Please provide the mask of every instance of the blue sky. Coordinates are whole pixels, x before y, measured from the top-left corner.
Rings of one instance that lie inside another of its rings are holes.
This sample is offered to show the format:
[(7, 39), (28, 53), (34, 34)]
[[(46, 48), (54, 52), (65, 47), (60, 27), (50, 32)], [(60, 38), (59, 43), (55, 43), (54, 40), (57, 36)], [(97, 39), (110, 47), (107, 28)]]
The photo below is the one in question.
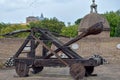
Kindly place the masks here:
[[(90, 5), (92, 4), (92, 0), (0, 0), (0, 22), (11, 23), (25, 23), (25, 18), (29, 16), (40, 16), (42, 12), (43, 13), (45, 17), (50, 18), (57, 17), (58, 19), (67, 23), (67, 22), (71, 22), (72, 23), (79, 18), (81, 18), (85, 16), (86, 14), (90, 13)], [(98, 5), (98, 13), (105, 13), (107, 11), (115, 11), (119, 9), (120, 9), (120, 0), (96, 0), (96, 4)]]

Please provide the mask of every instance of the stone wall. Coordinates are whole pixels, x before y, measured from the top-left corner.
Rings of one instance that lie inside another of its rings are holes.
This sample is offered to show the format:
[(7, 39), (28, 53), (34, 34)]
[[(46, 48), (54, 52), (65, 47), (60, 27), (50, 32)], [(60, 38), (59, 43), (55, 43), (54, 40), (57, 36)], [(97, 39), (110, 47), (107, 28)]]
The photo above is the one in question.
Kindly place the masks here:
[(83, 39), (77, 42), (78, 46), (79, 44), (79, 49), (77, 51), (79, 54), (85, 56), (83, 57), (87, 57), (90, 56), (94, 54), (98, 54), (104, 57), (108, 60), (113, 62), (114, 61), (119, 61), (120, 59), (120, 50), (116, 48), (118, 47), (116, 47), (118, 43), (119, 45), (120, 43), (120, 38), (87, 38)]
[[(0, 39), (0, 56), (1, 60), (3, 57), (5, 59), (14, 55), (18, 50), (21, 46), (25, 39), (21, 39), (15, 38), (16, 39), (12, 38), (3, 38), (5, 39)], [(40, 55), (41, 53), (41, 46), (38, 46), (37, 51), (37, 55)]]
[[(119, 61), (120, 63), (120, 49), (117, 49), (117, 45), (120, 44), (120, 38), (111, 38), (105, 37), (107, 38), (103, 37), (102, 38), (100, 37), (101, 38), (97, 37), (93, 37), (95, 36), (91, 37), (89, 36), (85, 38), (80, 40), (77, 42), (76, 43), (78, 44), (79, 48), (73, 51), (76, 51), (80, 56), (85, 57), (89, 57), (95, 54), (98, 54), (104, 57), (110, 62), (118, 62)], [(67, 42), (69, 39), (66, 40), (63, 38), (60, 40), (65, 41)]]
[[(75, 52), (79, 53), (79, 55), (84, 57), (88, 57), (94, 54), (98, 54), (103, 56), (110, 61), (116, 61), (118, 60), (119, 62), (120, 58), (120, 50), (116, 48), (117, 44), (120, 44), (120, 38), (85, 38), (81, 40), (77, 42), (75, 42), (79, 45), (79, 49), (73, 51), (77, 51)], [(0, 58), (7, 58), (15, 54), (16, 52), (22, 44), (23, 43), (25, 39), (0, 39)], [(39, 46), (37, 50), (39, 55), (40, 53), (41, 55), (41, 46)], [(66, 42), (69, 40), (71, 39), (65, 39), (64, 37), (64, 41), (63, 38), (61, 38), (61, 40)]]

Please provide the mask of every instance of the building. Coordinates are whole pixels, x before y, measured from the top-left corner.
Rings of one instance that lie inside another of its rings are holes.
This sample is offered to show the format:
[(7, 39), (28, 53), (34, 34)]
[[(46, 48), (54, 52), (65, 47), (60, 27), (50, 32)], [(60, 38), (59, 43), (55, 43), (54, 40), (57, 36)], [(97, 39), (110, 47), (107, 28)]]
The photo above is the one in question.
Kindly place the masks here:
[(39, 19), (38, 18), (33, 16), (30, 16), (26, 18), (26, 23), (35, 22), (35, 21), (39, 21)]
[(39, 16), (35, 17), (36, 16), (30, 16), (26, 18), (26, 23), (34, 22), (44, 20), (45, 19), (42, 13), (41, 14), (40, 18)]

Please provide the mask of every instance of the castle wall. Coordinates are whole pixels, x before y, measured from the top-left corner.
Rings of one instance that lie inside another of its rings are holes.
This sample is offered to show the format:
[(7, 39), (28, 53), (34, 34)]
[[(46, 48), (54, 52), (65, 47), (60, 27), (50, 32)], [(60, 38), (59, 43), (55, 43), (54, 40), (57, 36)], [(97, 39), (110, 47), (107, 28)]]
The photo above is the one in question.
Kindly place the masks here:
[(79, 44), (79, 49), (77, 51), (79, 54), (84, 56), (85, 57), (92, 56), (90, 55), (98, 54), (106, 58), (110, 61), (112, 61), (112, 62), (120, 59), (120, 55), (119, 57), (120, 53), (120, 49), (116, 49), (118, 48), (116, 47), (119, 43), (120, 45), (120, 38), (84, 38), (86, 39), (82, 39), (82, 40), (77, 42), (78, 46)]
[[(80, 56), (87, 57), (88, 57), (94, 54), (98, 54), (101, 55), (107, 59), (108, 61), (113, 62), (120, 61), (120, 50), (116, 48), (117, 44), (120, 44), (120, 38), (85, 38), (81, 40), (77, 42), (76, 42), (79, 46), (80, 47), (76, 50), (73, 51), (76, 51)], [(22, 44), (24, 41), (24, 39), (0, 39), (0, 58), (7, 58), (13, 56)], [(38, 54), (41, 54), (41, 48), (43, 47), (39, 46), (37, 50)], [(61, 40), (67, 42), (68, 41), (71, 39), (62, 40), (64, 38), (61, 38)]]

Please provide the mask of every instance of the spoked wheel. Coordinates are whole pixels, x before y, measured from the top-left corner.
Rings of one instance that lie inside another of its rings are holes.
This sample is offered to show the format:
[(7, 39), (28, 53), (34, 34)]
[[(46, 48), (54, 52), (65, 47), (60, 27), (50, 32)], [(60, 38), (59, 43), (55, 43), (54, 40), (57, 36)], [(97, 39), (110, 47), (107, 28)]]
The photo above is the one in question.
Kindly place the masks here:
[(23, 62), (18, 62), (15, 66), (16, 72), (20, 77), (24, 77), (28, 76), (29, 69), (28, 65)]
[(33, 74), (36, 74), (42, 71), (44, 67), (43, 66), (37, 67), (33, 65), (32, 68), (33, 70)]
[(75, 80), (79, 80), (83, 79), (83, 78), (85, 75), (85, 67), (82, 65), (84, 64), (76, 63), (72, 65), (71, 65), (70, 69), (70, 73), (71, 75), (74, 79)]
[(86, 69), (85, 75), (86, 77), (91, 76), (94, 70), (94, 66), (85, 66), (85, 71)]

